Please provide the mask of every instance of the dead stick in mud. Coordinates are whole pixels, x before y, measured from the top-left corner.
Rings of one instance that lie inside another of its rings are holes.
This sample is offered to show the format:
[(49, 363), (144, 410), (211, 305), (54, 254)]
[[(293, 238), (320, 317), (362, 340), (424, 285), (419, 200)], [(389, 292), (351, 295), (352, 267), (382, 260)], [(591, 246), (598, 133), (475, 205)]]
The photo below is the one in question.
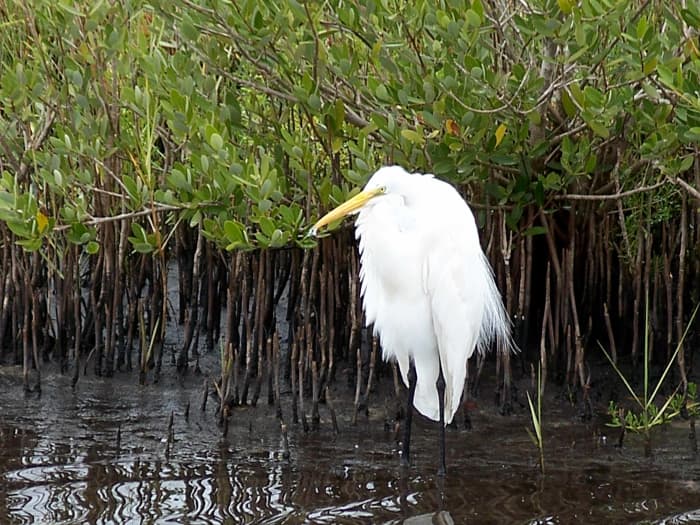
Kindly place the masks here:
[(377, 336), (372, 336), (369, 370), (365, 393), (363, 397), (363, 402), (366, 414), (368, 414), (369, 398), (371, 390), (373, 385), (373, 381), (375, 376), (375, 372), (379, 342)]
[[(513, 232), (508, 230), (506, 224), (506, 216), (503, 212), (501, 224), (501, 255), (503, 262), (504, 272), (506, 287), (505, 298), (506, 314), (511, 315), (514, 310), (513, 301), (513, 289), (511, 265), (511, 260), (513, 252)], [(512, 410), (511, 375), (512, 375), (510, 353), (509, 351), (499, 352), (499, 358), (503, 363), (503, 379), (500, 403), (502, 413), (510, 414)]]
[(266, 340), (265, 350), (266, 354), (265, 360), (266, 364), (264, 371), (265, 382), (267, 386), (267, 402), (268, 406), (272, 406), (274, 403), (274, 371), (275, 369), (273, 353), (273, 337), (269, 336)]
[(36, 380), (34, 390), (36, 392), (41, 393), (41, 362), (39, 358), (39, 345), (40, 315), (39, 311), (40, 297), (41, 292), (38, 286), (34, 285), (32, 289), (32, 308), (33, 312), (32, 319), (32, 352), (36, 376)]
[(184, 373), (188, 367), (189, 355), (197, 331), (198, 323), (200, 280), (200, 270), (202, 263), (202, 254), (204, 247), (204, 237), (200, 226), (198, 230), (197, 242), (193, 259), (191, 282), (192, 295), (186, 309), (184, 335), (182, 345), (177, 356), (176, 366), (179, 373)]
[(252, 372), (253, 345), (252, 347), (253, 338), (250, 307), (251, 295), (251, 284), (247, 274), (254, 272), (254, 266), (251, 255), (245, 258), (247, 263), (243, 269), (243, 275), (241, 295), (242, 296), (241, 311), (243, 318), (243, 325), (245, 337), (243, 342), (245, 346), (240, 348), (245, 348), (245, 371), (239, 399), (240, 404), (246, 404), (247, 400), (250, 377)]
[(236, 301), (238, 293), (238, 267), (240, 263), (240, 252), (237, 252), (235, 256), (231, 256), (230, 261), (230, 266), (228, 274), (228, 281), (226, 289), (226, 307), (225, 330), (225, 335), (224, 344), (227, 349), (234, 341), (234, 335), (237, 335), (239, 318), (236, 314)]
[(104, 225), (102, 240), (103, 250), (105, 250), (104, 273), (103, 279), (101, 285), (105, 293), (103, 302), (104, 314), (104, 362), (102, 367), (105, 377), (112, 377), (114, 370), (114, 355), (116, 309), (115, 308), (119, 300), (115, 295), (117, 288), (116, 280), (119, 281), (119, 267), (116, 260), (118, 256), (116, 249), (117, 245), (116, 238), (116, 223)]
[(671, 271), (671, 259), (669, 253), (671, 250), (669, 245), (670, 243), (667, 223), (662, 223), (663, 255), (663, 271), (666, 305), (666, 359), (668, 360), (672, 354), (673, 328), (673, 275)]
[(267, 365), (266, 370), (267, 396), (267, 402), (268, 406), (274, 405), (274, 376), (276, 368), (274, 361), (274, 338), (276, 334), (276, 330), (271, 337), (267, 337), (266, 352), (266, 359)]
[(642, 299), (642, 273), (644, 246), (645, 239), (642, 226), (640, 225), (638, 230), (637, 239), (637, 250), (635, 259), (634, 274), (634, 284), (633, 319), (632, 323), (633, 331), (633, 335), (631, 351), (633, 367), (633, 371), (636, 367), (638, 353), (639, 355), (640, 337), (639, 325), (640, 323), (640, 307)]
[(320, 396), (324, 388), (327, 359), (326, 355), (332, 340), (329, 337), (329, 332), (333, 324), (333, 312), (328, 309), (329, 299), (329, 292), (332, 293), (332, 282), (329, 283), (330, 279), (330, 274), (328, 261), (334, 261), (332, 250), (334, 243), (334, 239), (330, 239), (323, 243), (323, 259), (318, 276), (319, 284), (319, 296), (318, 327), (319, 337), (317, 338), (320, 357), (320, 367), (318, 371), (317, 386), (317, 394)]
[(32, 355), (30, 350), (29, 337), (30, 333), (29, 330), (30, 324), (31, 284), (29, 273), (25, 268), (23, 298), (23, 322), (21, 331), (22, 335), (23, 363), (23, 386), (25, 392), (31, 392), (30, 379), (30, 374), (32, 362)]
[[(81, 298), (81, 288), (78, 284), (80, 281), (80, 265), (76, 262), (73, 269), (74, 273), (73, 279), (76, 284), (73, 294), (73, 313), (75, 326), (74, 327), (74, 343), (73, 347), (74, 355), (74, 367), (72, 381), (72, 388), (75, 388), (79, 378), (80, 368), (80, 355), (82, 340)], [(77, 250), (76, 246), (72, 246), (73, 251)]]
[(652, 246), (653, 240), (648, 232), (652, 229), (651, 221), (647, 218), (646, 222), (647, 230), (644, 235), (645, 238), (644, 271), (642, 279), (643, 281), (644, 295), (648, 306), (651, 297), (651, 313), (650, 315), (648, 307), (646, 310), (647, 314), (652, 316), (648, 318), (649, 324), (649, 336), (647, 341), (648, 345), (648, 358), (649, 362), (653, 361), (656, 326), (656, 301), (657, 297), (652, 297), (651, 271), (652, 265)]
[(391, 363), (393, 383), (394, 389), (394, 394), (397, 399), (401, 399), (401, 383), (399, 377), (398, 366), (396, 361), (392, 361)]
[(328, 407), (331, 417), (332, 426), (334, 434), (339, 434), (339, 430), (336, 413), (328, 385), (326, 385), (325, 390), (325, 395), (326, 403)]
[(202, 401), (200, 406), (200, 410), (205, 413), (209, 392), (209, 379), (205, 378), (203, 382), (203, 390)]
[(356, 353), (356, 383), (354, 403), (354, 408), (352, 420), (352, 424), (355, 425), (357, 424), (357, 417), (359, 409), (361, 388), (362, 378), (362, 369), (361, 350), (361, 346), (358, 346)]
[[(333, 238), (334, 254), (334, 261), (339, 261), (341, 264), (333, 264), (332, 269), (329, 277), (330, 281), (328, 293), (327, 309), (329, 322), (328, 346), (326, 348), (328, 359), (327, 367), (323, 368), (324, 372), (324, 379), (322, 384), (326, 384), (333, 376), (335, 363), (334, 350), (337, 339), (336, 339), (339, 328), (336, 323), (337, 318), (336, 311), (337, 313), (336, 305), (342, 304), (340, 289), (340, 278), (341, 266), (343, 261), (342, 250), (340, 243), (342, 239), (337, 239)], [(342, 328), (339, 332), (342, 333)]]
[(298, 357), (298, 344), (296, 335), (293, 331), (290, 336), (291, 340), (291, 355), (290, 364), (291, 362), (290, 370), (292, 394), (291, 402), (292, 404), (292, 420), (294, 424), (298, 424), (299, 420), (298, 415), (298, 408), (297, 403), (298, 395), (297, 388), (298, 390), (297, 368), (296, 364)]
[[(7, 324), (9, 317), (10, 295), (7, 290), (11, 287), (11, 270), (9, 267), (9, 261), (8, 252), (10, 248), (6, 246), (11, 243), (4, 242), (0, 242), (1, 247), (0, 268), (0, 282), (0, 341), (4, 341)], [(72, 252), (72, 246), (69, 250), (69, 256)], [(76, 287), (67, 287), (67, 291)], [(2, 356), (2, 352), (0, 352), (0, 357)]]
[(695, 416), (691, 415), (689, 419), (689, 424), (690, 430), (689, 435), (689, 439), (691, 443), (691, 451), (696, 455), (698, 450), (697, 440), (695, 420)]
[(274, 367), (272, 354), (273, 350), (272, 334), (274, 333), (276, 326), (275, 276), (275, 272), (277, 260), (277, 252), (269, 251), (265, 260), (265, 286), (263, 315), (261, 320), (260, 337), (265, 339), (265, 363), (264, 376), (267, 387), (267, 403), (270, 407), (274, 403), (273, 386), (273, 378), (272, 376)]
[(604, 302), (603, 306), (604, 312), (604, 320), (606, 325), (606, 329), (610, 346), (611, 355), (613, 363), (617, 365), (617, 349), (611, 321), (607, 302)]
[(349, 306), (349, 315), (350, 329), (348, 345), (348, 357), (352, 356), (359, 344), (360, 324), (362, 315), (359, 311), (359, 305), (357, 279), (357, 255), (354, 249), (348, 251), (350, 269), (348, 273), (348, 281), (350, 305)]
[[(529, 297), (528, 289), (529, 283), (529, 278), (528, 274), (530, 270), (529, 264), (531, 264), (531, 242), (532, 236), (521, 236), (519, 243), (519, 272), (517, 298), (517, 304), (515, 318), (515, 331), (516, 343), (522, 347), (527, 347), (528, 327), (525, 321), (526, 317)], [(529, 215), (532, 216), (532, 211)]]
[(303, 379), (303, 361), (301, 355), (298, 363), (299, 389), (299, 413), (300, 411), (302, 425), (304, 432), (309, 432), (309, 427), (304, 407), (304, 398), (303, 394), (304, 390)]
[(174, 433), (173, 428), (174, 412), (171, 410), (168, 422), (167, 430), (166, 443), (165, 458), (168, 459), (170, 458), (171, 446), (173, 441)]
[(283, 444), (282, 458), (287, 459), (290, 457), (289, 445), (288, 434), (288, 429), (286, 423), (281, 423), (281, 429)]
[(687, 247), (688, 227), (687, 195), (683, 194), (681, 207), (680, 230), (680, 242), (678, 258), (678, 269), (677, 298), (676, 300), (677, 306), (675, 327), (676, 327), (676, 339), (682, 347), (677, 354), (677, 363), (680, 375), (683, 395), (687, 395), (688, 382), (687, 378), (685, 361), (684, 326), (684, 307), (683, 303), (685, 288), (686, 265), (685, 263)]
[(273, 335), (273, 348), (274, 386), (274, 400), (276, 408), (276, 414), (279, 419), (282, 420), (283, 416), (281, 404), (280, 377), (280, 359), (279, 336), (276, 330)]
[(551, 278), (551, 267), (549, 263), (547, 265), (545, 281), (545, 301), (540, 342), (540, 390), (539, 395), (543, 396), (546, 383), (547, 367), (546, 337), (547, 333), (547, 324), (551, 322), (550, 282)]
[(319, 404), (319, 387), (318, 366), (316, 360), (312, 360), (311, 364), (312, 382), (312, 403), (311, 426), (311, 430), (317, 431), (320, 425)]
[(210, 350), (214, 348), (214, 338), (215, 328), (214, 321), (216, 316), (214, 312), (220, 312), (221, 308), (215, 308), (215, 304), (219, 296), (216, 290), (216, 281), (219, 275), (218, 266), (214, 259), (213, 253), (214, 249), (210, 242), (205, 242), (205, 267), (206, 295), (206, 305), (200, 317), (202, 323), (206, 328), (206, 347)]
[(251, 400), (251, 405), (256, 406), (258, 401), (262, 385), (265, 366), (265, 350), (266, 340), (264, 336), (264, 330), (265, 304), (267, 295), (266, 289), (269, 285), (266, 280), (266, 267), (267, 251), (261, 251), (259, 257), (257, 270), (257, 274), (254, 304), (255, 318), (254, 333), (254, 353), (256, 357), (256, 367), (255, 378)]
[(104, 250), (100, 250), (97, 263), (91, 280), (90, 297), (90, 301), (91, 309), (94, 321), (94, 353), (95, 357), (94, 364), (94, 372), (97, 377), (102, 376), (103, 347), (104, 347), (103, 337), (104, 317), (103, 309), (105, 302), (106, 289), (107, 285), (103, 281), (105, 277), (104, 272), (105, 257), (106, 257)]
[(116, 324), (115, 329), (112, 334), (114, 339), (113, 346), (117, 349), (116, 364), (118, 370), (123, 370), (125, 365), (124, 324), (124, 308), (123, 299), (125, 282), (126, 282), (124, 265), (126, 260), (127, 248), (130, 244), (128, 239), (131, 229), (125, 220), (120, 223), (120, 229), (119, 246), (117, 254), (117, 273), (115, 277), (115, 290), (113, 296), (113, 304), (112, 308), (115, 313)]
[(227, 437), (229, 429), (230, 415), (230, 410), (227, 404), (223, 409), (221, 418), (223, 429), (223, 437)]
[(140, 298), (138, 300), (138, 311), (139, 333), (140, 355), (139, 382), (143, 386), (146, 381), (147, 366), (148, 358), (148, 346), (146, 334), (144, 303), (144, 299)]
[[(305, 360), (306, 374), (316, 361), (314, 354), (314, 344), (317, 334), (314, 330), (319, 328), (319, 318), (324, 313), (317, 311), (312, 323), (311, 313), (311, 307), (309, 306), (304, 322), (305, 330), (305, 334), (306, 356)], [(313, 299), (316, 297), (316, 288), (319, 277), (319, 267), (321, 250), (318, 246), (313, 252), (311, 267), (308, 280), (308, 293), (306, 302), (310, 305)], [(318, 427), (314, 420), (318, 418), (318, 369), (314, 374), (313, 367), (311, 371), (312, 395), (312, 427)], [(302, 412), (303, 421), (306, 431), (306, 415)]]

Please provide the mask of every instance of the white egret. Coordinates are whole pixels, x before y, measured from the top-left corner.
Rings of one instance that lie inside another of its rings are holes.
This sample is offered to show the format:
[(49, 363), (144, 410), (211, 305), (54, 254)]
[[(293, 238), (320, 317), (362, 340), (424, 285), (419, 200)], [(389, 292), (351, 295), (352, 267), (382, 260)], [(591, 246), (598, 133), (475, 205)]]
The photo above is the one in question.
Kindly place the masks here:
[(510, 324), (488, 262), (481, 248), (474, 218), (468, 205), (451, 185), (426, 174), (410, 174), (397, 165), (379, 169), (370, 179), (362, 191), (321, 218), (310, 231), (314, 235), (322, 227), (351, 213), (357, 213), (356, 231), (361, 257), (361, 291), (367, 324), (374, 323), (374, 332), (379, 335), (384, 359), (397, 359), (404, 384), (408, 387), (408, 405), (402, 452), (402, 464), (409, 465), (409, 457), (412, 405), (425, 416), (440, 423), (440, 461), (438, 474), (445, 474), (445, 425), (451, 422), (460, 403), (466, 375), (466, 362), (476, 349), (483, 352), (490, 341), (496, 339), (502, 349), (511, 349)]

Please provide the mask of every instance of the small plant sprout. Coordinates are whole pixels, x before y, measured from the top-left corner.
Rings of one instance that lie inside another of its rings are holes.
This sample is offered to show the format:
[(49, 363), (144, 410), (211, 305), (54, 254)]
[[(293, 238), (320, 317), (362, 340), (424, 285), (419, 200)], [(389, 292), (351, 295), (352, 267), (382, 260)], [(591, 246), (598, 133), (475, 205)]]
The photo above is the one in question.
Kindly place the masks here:
[(541, 474), (544, 474), (544, 456), (543, 445), (542, 422), (542, 414), (541, 410), (542, 400), (541, 366), (538, 366), (537, 381), (536, 406), (528, 390), (527, 396), (533, 430), (526, 428), (529, 435), (539, 452), (539, 461)]
[(648, 301), (647, 302), (645, 323), (643, 393), (639, 394), (635, 391), (630, 382), (599, 341), (599, 346), (617, 374), (620, 378), (637, 406), (637, 411), (623, 409), (615, 401), (611, 401), (608, 408), (608, 413), (612, 420), (606, 425), (642, 434), (645, 439), (645, 454), (650, 456), (651, 450), (650, 432), (653, 427), (664, 424), (685, 411), (692, 415), (700, 412), (700, 406), (696, 400), (697, 388), (694, 383), (688, 383), (686, 392), (682, 393), (678, 392), (680, 385), (676, 387), (673, 393), (659, 406), (656, 402), (659, 391), (679, 353), (689, 329), (693, 322), (698, 311), (700, 304), (694, 310), (682, 336), (656, 384), (650, 394), (649, 373), (649, 334)]

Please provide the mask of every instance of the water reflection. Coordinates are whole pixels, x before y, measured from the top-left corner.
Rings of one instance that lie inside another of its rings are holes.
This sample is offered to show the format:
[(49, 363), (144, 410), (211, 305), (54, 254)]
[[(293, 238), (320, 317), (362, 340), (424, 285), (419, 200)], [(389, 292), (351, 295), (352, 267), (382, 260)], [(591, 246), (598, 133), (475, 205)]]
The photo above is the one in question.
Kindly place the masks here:
[[(17, 400), (15, 387), (6, 388), (0, 379), (0, 523), (262, 523), (266, 524), (331, 523), (447, 524), (458, 523), (529, 523), (534, 524), (600, 522), (697, 523), (700, 504), (700, 468), (682, 444), (687, 442), (685, 429), (671, 427), (657, 445), (655, 458), (647, 460), (631, 446), (623, 451), (597, 447), (589, 437), (594, 432), (583, 425), (560, 423), (557, 435), (550, 434), (546, 456), (547, 476), (538, 473), (535, 453), (523, 429), (528, 416), (504, 418), (490, 414), (474, 418), (478, 432), (447, 432), (449, 473), (444, 482), (435, 477), (435, 428), (416, 426), (414, 468), (401, 470), (391, 432), (385, 432), (380, 418), (367, 420), (355, 427), (342, 420), (342, 433), (336, 437), (326, 424), (319, 433), (304, 434), (300, 428), (290, 425), (290, 459), (283, 459), (280, 431), (272, 408), (238, 409), (228, 437), (223, 439), (211, 413), (193, 413), (186, 421), (183, 408), (198, 395), (199, 388), (177, 385), (161, 385), (142, 388), (126, 385), (115, 399), (115, 389), (87, 382), (75, 393)], [(45, 386), (45, 392), (70, 392), (58, 378)], [(166, 442), (169, 414), (174, 413), (174, 442)]]
[[(345, 473), (348, 483), (340, 484), (335, 473), (320, 478), (313, 472), (298, 470), (275, 451), (224, 460), (227, 451), (205, 463), (166, 462), (158, 459), (114, 459), (90, 454), (91, 458), (53, 454), (42, 440), (30, 439), (17, 429), (5, 427), (0, 430), (4, 451), (13, 447), (21, 455), (3, 459), (1, 484), (5, 488), (0, 516), (10, 516), (15, 523), (47, 522), (52, 523), (121, 523), (146, 517), (157, 522), (236, 523), (284, 523), (287, 518), (297, 516), (314, 523), (336, 523), (370, 520), (378, 514), (400, 513), (401, 507), (389, 479), (378, 480), (376, 474), (350, 470)], [(18, 442), (7, 438), (13, 434), (24, 435)], [(405, 501), (415, 501), (414, 495)]]

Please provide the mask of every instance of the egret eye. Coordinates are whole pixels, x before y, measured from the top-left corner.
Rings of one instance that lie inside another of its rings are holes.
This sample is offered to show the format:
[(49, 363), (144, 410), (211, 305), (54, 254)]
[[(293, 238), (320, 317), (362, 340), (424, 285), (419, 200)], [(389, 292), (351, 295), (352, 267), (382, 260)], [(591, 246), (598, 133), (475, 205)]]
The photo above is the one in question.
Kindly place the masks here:
[(386, 194), (387, 192), (387, 187), (385, 186), (380, 186), (379, 188), (379, 192), (382, 194)]

